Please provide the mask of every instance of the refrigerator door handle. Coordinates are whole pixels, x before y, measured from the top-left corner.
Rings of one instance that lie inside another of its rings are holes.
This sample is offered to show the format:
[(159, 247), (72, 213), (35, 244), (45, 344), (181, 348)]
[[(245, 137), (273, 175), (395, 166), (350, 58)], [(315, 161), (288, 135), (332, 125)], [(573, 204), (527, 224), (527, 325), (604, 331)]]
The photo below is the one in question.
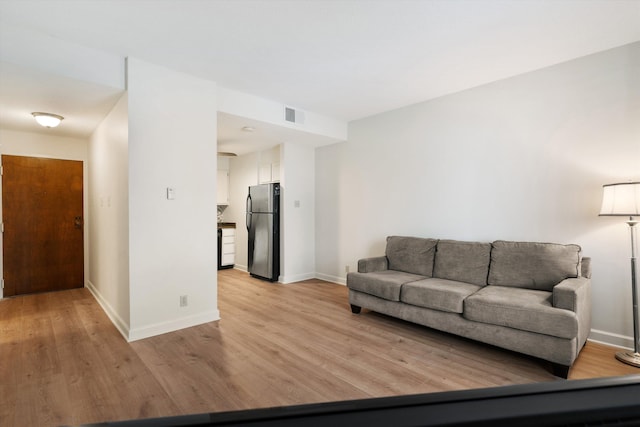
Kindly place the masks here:
[(246, 225), (247, 231), (249, 231), (251, 223), (252, 207), (252, 202), (250, 193), (247, 197), (246, 202)]

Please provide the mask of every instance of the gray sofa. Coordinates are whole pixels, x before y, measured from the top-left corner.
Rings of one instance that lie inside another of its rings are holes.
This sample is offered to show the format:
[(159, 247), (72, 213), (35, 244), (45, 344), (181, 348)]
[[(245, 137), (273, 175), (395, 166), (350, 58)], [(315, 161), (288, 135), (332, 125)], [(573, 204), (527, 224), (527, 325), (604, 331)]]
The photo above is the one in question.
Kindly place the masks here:
[(549, 243), (499, 241), (491, 243), (467, 242), (413, 237), (389, 236), (384, 256), (358, 260), (358, 271), (346, 275), (352, 312), (358, 314), (364, 308), (436, 329), (550, 361), (555, 375), (567, 378), (571, 366), (585, 343), (591, 327), (591, 286), (590, 258), (581, 258), (580, 246)]

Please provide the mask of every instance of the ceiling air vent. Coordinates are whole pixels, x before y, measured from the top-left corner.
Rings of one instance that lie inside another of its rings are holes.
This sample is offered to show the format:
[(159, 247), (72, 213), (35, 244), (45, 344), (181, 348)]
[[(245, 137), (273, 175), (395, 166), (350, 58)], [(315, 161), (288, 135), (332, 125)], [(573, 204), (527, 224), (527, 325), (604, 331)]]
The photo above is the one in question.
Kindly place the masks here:
[(304, 124), (305, 115), (303, 111), (296, 110), (290, 107), (285, 106), (284, 109), (284, 115), (285, 121), (292, 123), (300, 124)]

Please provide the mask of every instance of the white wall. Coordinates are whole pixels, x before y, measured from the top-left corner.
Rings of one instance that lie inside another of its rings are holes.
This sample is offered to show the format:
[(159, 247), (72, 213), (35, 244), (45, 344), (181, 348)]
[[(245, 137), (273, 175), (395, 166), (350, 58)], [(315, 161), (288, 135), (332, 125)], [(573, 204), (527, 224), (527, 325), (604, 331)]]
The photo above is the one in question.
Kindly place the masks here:
[[(84, 268), (85, 282), (89, 275), (89, 231), (90, 216), (88, 209), (88, 141), (84, 139), (56, 136), (39, 133), (22, 132), (6, 129), (0, 129), (0, 155), (11, 155), (83, 161), (83, 191), (84, 229)], [(0, 238), (0, 261), (2, 254), (2, 243)], [(0, 187), (0, 212), (2, 212), (1, 199), (1, 184)], [(0, 262), (0, 277), (2, 277), (2, 262)], [(0, 298), (2, 298), (2, 289), (0, 289)]]
[(281, 271), (281, 282), (288, 283), (309, 279), (315, 277), (315, 149), (292, 142), (282, 143), (281, 182), (282, 248)]
[(129, 272), (129, 251), (128, 206), (129, 202), (128, 179), (128, 116), (127, 95), (126, 92), (94, 132), (91, 137), (89, 149), (90, 154), (89, 183), (89, 209), (91, 220), (89, 231), (91, 237), (90, 246), (90, 272), (87, 285), (120, 332), (127, 338), (130, 325)]
[(383, 254), (386, 235), (404, 235), (484, 241), (503, 239), (577, 243), (583, 247), (583, 255), (593, 257), (593, 338), (632, 347), (628, 227), (621, 219), (598, 217), (602, 184), (640, 179), (640, 42), (437, 99), (350, 123), (348, 142), (316, 149), (316, 268), (319, 276), (344, 282), (346, 264), (355, 270), (358, 258)]
[[(216, 83), (150, 64), (134, 58), (128, 58), (129, 159), (129, 217), (130, 299), (131, 313), (129, 339), (133, 340), (219, 319), (217, 300), (216, 253), (217, 249), (216, 220), (216, 132)], [(175, 188), (175, 200), (167, 200), (167, 187)], [(188, 295), (188, 307), (179, 307), (181, 295)]]

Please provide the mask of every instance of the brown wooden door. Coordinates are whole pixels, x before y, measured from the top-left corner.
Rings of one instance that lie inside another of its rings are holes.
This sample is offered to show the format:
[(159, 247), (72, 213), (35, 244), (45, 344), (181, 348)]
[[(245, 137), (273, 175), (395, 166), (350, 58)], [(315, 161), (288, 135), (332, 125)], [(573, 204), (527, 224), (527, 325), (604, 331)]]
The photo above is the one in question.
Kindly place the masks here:
[(83, 165), (81, 161), (76, 161), (2, 155), (3, 172), (2, 177), (3, 250), (4, 296), (78, 288), (84, 286), (83, 211)]

